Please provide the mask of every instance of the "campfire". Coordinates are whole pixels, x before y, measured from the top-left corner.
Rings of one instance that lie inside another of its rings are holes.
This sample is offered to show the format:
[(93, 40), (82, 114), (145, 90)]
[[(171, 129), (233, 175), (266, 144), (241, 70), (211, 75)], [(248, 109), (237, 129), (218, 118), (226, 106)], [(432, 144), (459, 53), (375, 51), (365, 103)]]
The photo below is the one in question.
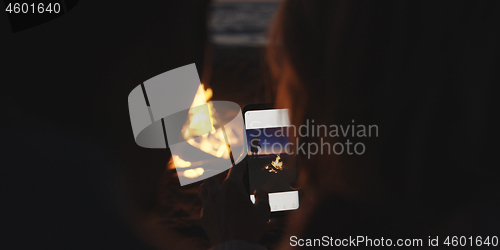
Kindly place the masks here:
[(279, 155), (278, 154), (275, 160), (271, 162), (271, 164), (264, 167), (263, 169), (265, 169), (269, 171), (270, 172), (274, 173), (278, 173), (278, 171), (282, 170), (283, 166), (283, 162), (279, 160), (281, 159)]
[[(215, 130), (215, 125), (217, 125), (217, 120), (214, 116), (216, 113), (212, 103), (210, 100), (213, 94), (210, 88), (205, 89), (203, 84), (200, 84), (190, 109), (189, 114), (189, 122), (183, 127), (182, 134), (184, 138), (190, 145), (218, 158), (229, 159), (229, 152), (227, 149), (227, 143), (238, 143), (238, 138), (227, 125), (225, 131), (227, 138), (227, 142), (224, 136), (224, 131), (220, 128)], [(188, 178), (196, 178), (204, 173), (204, 168), (199, 166), (203, 165), (203, 162), (191, 162), (181, 158), (179, 155), (172, 155), (173, 164), (169, 164), (169, 168), (177, 168), (178, 175)], [(179, 171), (179, 168), (190, 168), (184, 171)], [(211, 131), (208, 133), (202, 135), (202, 131)], [(208, 109), (207, 107), (203, 105), (208, 105)]]

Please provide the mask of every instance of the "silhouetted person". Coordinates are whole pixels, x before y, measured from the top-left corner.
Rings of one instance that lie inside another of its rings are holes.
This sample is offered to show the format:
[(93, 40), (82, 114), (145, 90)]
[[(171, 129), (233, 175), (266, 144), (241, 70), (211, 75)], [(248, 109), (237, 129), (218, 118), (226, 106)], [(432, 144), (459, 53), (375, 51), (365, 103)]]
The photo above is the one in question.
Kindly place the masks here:
[[(423, 239), (423, 246), (427, 246), (427, 238), (439, 236), (441, 248), (446, 237), (456, 235), (491, 236), (500, 234), (499, 202), (500, 170), (497, 166), (498, 138), (497, 128), (498, 100), (493, 90), (500, 80), (498, 65), (500, 54), (500, 3), (496, 1), (358, 1), (284, 0), (271, 31), (268, 59), (277, 82), (277, 108), (289, 108), (290, 122), (297, 127), (313, 120), (316, 124), (333, 125), (358, 123), (367, 125), (376, 124), (381, 132), (377, 137), (294, 137), (290, 142), (307, 143), (345, 143), (346, 139), (364, 143), (366, 151), (359, 155), (322, 153), (310, 156), (298, 151), (299, 180), (304, 188), (299, 210), (291, 217), (287, 236), (283, 237), (282, 249), (294, 248), (289, 236), (299, 239), (321, 239), (324, 235), (339, 239), (360, 236), (390, 239), (396, 244), (396, 239)], [(269, 213), (266, 194), (256, 193), (256, 205), (248, 202), (236, 169), (222, 185), (206, 182), (199, 191), (204, 205), (202, 222), (213, 244), (225, 243), (219, 249), (239, 249), (259, 241), (266, 227)]]
[(251, 151), (252, 155), (257, 155), (259, 151), (258, 147), (262, 148), (260, 144), (260, 139), (258, 135), (253, 135), (252, 140), (251, 138), (250, 143)]

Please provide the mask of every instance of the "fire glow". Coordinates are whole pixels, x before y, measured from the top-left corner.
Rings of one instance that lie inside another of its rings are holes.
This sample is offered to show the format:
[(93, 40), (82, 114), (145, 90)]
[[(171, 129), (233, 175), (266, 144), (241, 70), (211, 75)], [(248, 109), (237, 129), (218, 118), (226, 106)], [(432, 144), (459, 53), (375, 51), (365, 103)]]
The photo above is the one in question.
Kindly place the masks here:
[(263, 169), (265, 169), (269, 171), (269, 172), (278, 173), (279, 170), (282, 170), (283, 166), (283, 162), (279, 160), (281, 159), (279, 155), (278, 154), (275, 160), (271, 162), (271, 164), (264, 167)]
[[(211, 88), (204, 89), (204, 85), (200, 84), (190, 109), (189, 114), (189, 122), (183, 127), (182, 134), (184, 138), (190, 145), (201, 150), (202, 151), (218, 158), (229, 159), (230, 155), (229, 154), (228, 143), (237, 143), (238, 139), (233, 133), (231, 129), (226, 129), (227, 142), (225, 138), (223, 129), (219, 128), (215, 130), (215, 125), (217, 125), (217, 121), (214, 117), (215, 111), (212, 102), (209, 101), (213, 95)], [(172, 155), (172, 159), (175, 164), (170, 164), (169, 168), (188, 168), (203, 165), (203, 162), (190, 162), (182, 158), (178, 155)], [(188, 178), (196, 178), (203, 174), (205, 170), (201, 167), (194, 169), (188, 169), (182, 172), (178, 171), (178, 175)], [(200, 135), (203, 131), (211, 131), (202, 135)]]
[(204, 173), (204, 169), (200, 167), (199, 168), (193, 169), (189, 169), (182, 172), (182, 175), (187, 178), (195, 178), (203, 174)]

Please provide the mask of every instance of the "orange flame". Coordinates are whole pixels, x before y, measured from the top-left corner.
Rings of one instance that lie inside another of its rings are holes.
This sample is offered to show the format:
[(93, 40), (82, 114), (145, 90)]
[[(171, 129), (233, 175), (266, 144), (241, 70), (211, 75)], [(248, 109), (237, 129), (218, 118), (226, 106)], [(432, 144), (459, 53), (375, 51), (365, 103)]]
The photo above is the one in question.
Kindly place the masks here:
[(186, 168), (191, 166), (192, 165), (191, 162), (187, 161), (185, 161), (182, 159), (177, 155), (172, 155), (172, 157), (176, 167), (179, 168)]
[(204, 173), (204, 169), (200, 167), (195, 169), (190, 169), (186, 170), (183, 172), (181, 172), (182, 175), (187, 178), (195, 178), (203, 174)]
[(269, 172), (278, 173), (278, 170), (282, 170), (283, 166), (283, 162), (279, 160), (281, 159), (279, 155), (278, 154), (275, 160), (271, 162), (271, 165), (268, 165), (263, 168), (269, 171)]
[[(190, 109), (189, 114), (189, 121), (183, 129), (183, 136), (189, 144), (207, 153), (219, 158), (229, 159), (229, 151), (226, 145), (226, 141), (222, 129), (215, 129), (214, 125), (216, 125), (217, 121), (213, 116), (215, 110), (211, 102), (209, 102), (213, 93), (210, 88), (204, 89), (204, 85), (200, 84)], [(202, 162), (192, 163), (181, 158), (177, 155), (172, 155), (174, 164), (169, 166), (171, 168), (184, 168), (198, 166), (203, 164)], [(193, 169), (189, 169), (178, 174), (188, 178), (196, 178), (204, 173), (204, 169), (200, 167)], [(231, 129), (226, 129), (226, 132), (228, 143), (237, 143), (238, 139), (233, 133)], [(205, 131), (209, 131), (211, 132), (198, 136)], [(203, 105), (207, 104), (208, 108)]]
[(279, 170), (283, 170), (282, 169), (283, 162), (279, 160), (281, 159), (279, 155), (278, 154), (276, 158), (274, 162), (273, 160), (271, 164), (274, 165), (272, 166)]

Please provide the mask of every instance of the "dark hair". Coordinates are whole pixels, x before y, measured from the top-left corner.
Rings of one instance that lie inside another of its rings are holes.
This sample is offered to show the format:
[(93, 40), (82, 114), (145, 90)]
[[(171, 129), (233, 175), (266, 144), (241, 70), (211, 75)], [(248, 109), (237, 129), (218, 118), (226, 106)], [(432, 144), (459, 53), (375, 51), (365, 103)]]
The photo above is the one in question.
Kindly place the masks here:
[[(494, 111), (492, 85), (498, 82), (499, 39), (499, 6), (498, 2), (476, 1), (432, 2), (426, 1), (353, 1), (289, 0), (282, 3), (271, 32), (271, 42), (268, 48), (268, 60), (277, 82), (277, 102), (279, 106), (290, 108), (291, 123), (298, 126), (307, 120), (326, 125), (376, 124), (379, 129), (379, 137), (349, 138), (322, 138), (335, 142), (349, 139), (364, 143), (366, 150), (363, 155), (331, 154), (316, 155), (309, 158), (302, 156), (299, 163), (302, 174), (320, 204), (322, 199), (334, 195), (355, 201), (382, 202), (386, 204), (401, 204), (413, 211), (440, 219), (431, 223), (440, 223), (443, 216), (476, 200), (490, 204), (498, 203), (498, 168), (491, 164), (494, 153), (492, 130)], [(299, 138), (303, 143), (319, 142), (319, 138)]]

